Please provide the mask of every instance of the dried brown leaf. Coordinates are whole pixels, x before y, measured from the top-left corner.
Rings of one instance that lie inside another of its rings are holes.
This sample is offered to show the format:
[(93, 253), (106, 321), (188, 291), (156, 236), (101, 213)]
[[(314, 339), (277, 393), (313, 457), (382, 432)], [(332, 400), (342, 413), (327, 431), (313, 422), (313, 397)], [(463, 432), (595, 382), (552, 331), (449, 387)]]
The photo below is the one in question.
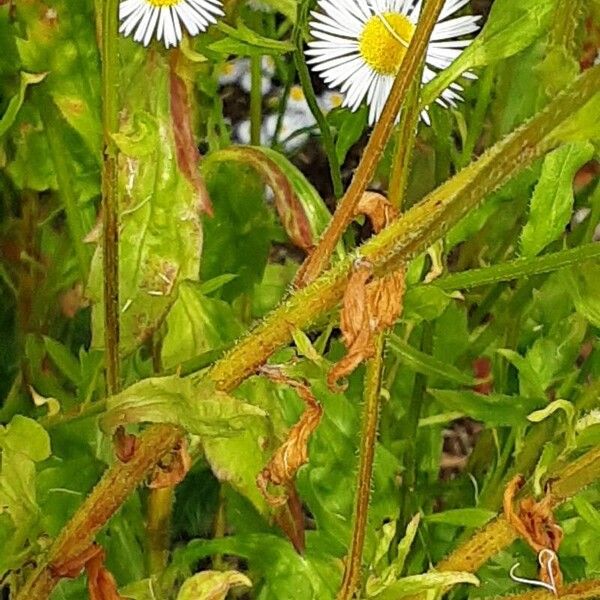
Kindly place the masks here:
[(137, 446), (137, 439), (135, 435), (126, 433), (124, 427), (120, 426), (114, 431), (113, 440), (115, 447), (115, 452), (117, 457), (121, 462), (126, 463), (130, 461), (134, 454)]
[(123, 600), (123, 597), (119, 595), (116, 582), (113, 576), (104, 566), (105, 558), (105, 553), (102, 547), (96, 544), (92, 544), (83, 553), (60, 564), (54, 564), (50, 566), (52, 572), (54, 576), (62, 578), (77, 578), (85, 568), (88, 580), (88, 591), (90, 600)]
[(371, 222), (374, 232), (378, 233), (388, 225), (394, 219), (398, 216), (398, 212), (392, 204), (381, 194), (374, 192), (365, 192), (357, 205), (356, 214), (363, 214), (367, 216)]
[(167, 457), (162, 459), (156, 467), (148, 485), (151, 489), (157, 489), (176, 486), (185, 478), (191, 467), (192, 462), (187, 447), (187, 442), (183, 439), (172, 451)]
[[(393, 273), (372, 281), (372, 266), (365, 260), (357, 262), (345, 290), (340, 318), (340, 325), (347, 353), (330, 371), (327, 378), (329, 387), (334, 390), (339, 389), (338, 381), (352, 373), (360, 363), (372, 357), (375, 350), (374, 345), (375, 335), (393, 325), (401, 313), (405, 288), (405, 269), (401, 268)], [(396, 209), (381, 195), (374, 192), (367, 192), (362, 197), (357, 208), (357, 214), (365, 214), (371, 221), (376, 234), (398, 215)]]
[(119, 595), (116, 582), (110, 571), (107, 570), (104, 564), (105, 560), (105, 554), (102, 548), (98, 546), (96, 548), (98, 552), (88, 560), (85, 566), (88, 580), (88, 591), (90, 600), (123, 600), (123, 596)]
[(345, 291), (340, 319), (340, 324), (347, 353), (329, 372), (327, 379), (329, 387), (334, 390), (339, 389), (338, 381), (352, 373), (360, 363), (372, 357), (375, 351), (374, 344), (375, 336), (393, 325), (401, 313), (405, 288), (404, 268), (384, 277), (368, 282), (371, 275), (371, 266), (363, 261), (356, 268), (350, 279)]
[(271, 484), (288, 488), (292, 483), (299, 468), (308, 462), (308, 440), (317, 427), (322, 417), (322, 407), (314, 396), (307, 382), (296, 380), (287, 376), (279, 369), (275, 367), (263, 367), (262, 372), (275, 382), (284, 384), (294, 388), (305, 404), (306, 408), (300, 419), (290, 430), (286, 439), (281, 446), (277, 449), (269, 462), (257, 477), (257, 485), (270, 505), (276, 507), (284, 505), (288, 500), (288, 495), (272, 495), (268, 490), (268, 485)]
[[(557, 552), (563, 537), (563, 531), (556, 521), (553, 513), (554, 499), (549, 492), (539, 503), (530, 497), (524, 499), (519, 502), (516, 511), (514, 507), (514, 498), (525, 482), (521, 475), (517, 475), (506, 487), (503, 499), (503, 508), (507, 520), (538, 555), (544, 550), (550, 550), (555, 553)], [(551, 563), (552, 577), (548, 571), (548, 562), (542, 562), (540, 569), (540, 580), (550, 584), (553, 580), (558, 590), (562, 586), (563, 578), (557, 558)]]

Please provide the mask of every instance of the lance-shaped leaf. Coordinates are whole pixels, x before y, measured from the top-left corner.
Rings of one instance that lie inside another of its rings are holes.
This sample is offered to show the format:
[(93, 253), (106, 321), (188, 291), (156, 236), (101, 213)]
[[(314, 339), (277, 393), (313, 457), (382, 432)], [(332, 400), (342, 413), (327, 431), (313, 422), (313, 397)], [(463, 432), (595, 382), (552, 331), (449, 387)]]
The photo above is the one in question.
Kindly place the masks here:
[(594, 153), (594, 146), (590, 143), (579, 142), (561, 147), (548, 155), (544, 161), (540, 178), (531, 200), (529, 219), (523, 230), (521, 237), (521, 248), (524, 256), (531, 257), (540, 253), (546, 246), (560, 237), (563, 233), (571, 217), (574, 202), (573, 183), (575, 175), (580, 168), (591, 159)]
[[(119, 158), (120, 226), (119, 256), (121, 323), (121, 354), (129, 353), (148, 338), (162, 320), (175, 298), (175, 289), (180, 280), (198, 278), (202, 241), (200, 213), (205, 206), (197, 186), (182, 169), (176, 141), (181, 141), (181, 134), (172, 119), (170, 74), (166, 60), (158, 54), (138, 53), (137, 48), (122, 57), (125, 63), (123, 79), (131, 81), (120, 130), (115, 139), (121, 151)], [(93, 346), (103, 347), (102, 259), (100, 245), (93, 259), (89, 285), (89, 294), (93, 301)], [(152, 81), (152, 94), (147, 93), (148, 81)]]

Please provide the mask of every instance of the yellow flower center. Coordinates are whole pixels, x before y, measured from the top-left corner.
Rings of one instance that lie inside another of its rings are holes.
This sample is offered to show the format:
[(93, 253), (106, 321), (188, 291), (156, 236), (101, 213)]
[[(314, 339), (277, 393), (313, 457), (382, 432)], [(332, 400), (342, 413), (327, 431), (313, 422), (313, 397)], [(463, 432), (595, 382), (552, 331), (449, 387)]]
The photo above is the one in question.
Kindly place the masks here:
[(167, 7), (179, 4), (182, 0), (146, 0), (149, 4), (155, 7)]
[(290, 99), (291, 99), (297, 102), (304, 101), (305, 97), (302, 87), (300, 86), (294, 85), (290, 90)]
[(359, 39), (359, 50), (362, 57), (371, 68), (383, 75), (396, 75), (399, 70), (405, 55), (409, 43), (413, 35), (415, 27), (404, 14), (388, 13), (373, 16), (367, 21)]

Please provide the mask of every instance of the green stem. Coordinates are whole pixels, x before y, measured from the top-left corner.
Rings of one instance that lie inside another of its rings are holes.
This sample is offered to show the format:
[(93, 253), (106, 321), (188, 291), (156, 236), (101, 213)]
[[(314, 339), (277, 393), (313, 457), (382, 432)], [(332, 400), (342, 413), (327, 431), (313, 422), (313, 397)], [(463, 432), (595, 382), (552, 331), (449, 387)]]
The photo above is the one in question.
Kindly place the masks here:
[(591, 243), (571, 249), (556, 252), (533, 258), (520, 258), (500, 264), (446, 276), (435, 281), (432, 285), (446, 291), (466, 289), (498, 283), (551, 272), (589, 260), (600, 257), (600, 243)]
[(251, 68), (250, 114), (250, 137), (252, 145), (259, 146), (261, 142), (262, 105), (262, 67), (261, 56), (252, 56), (250, 60)]
[(151, 490), (148, 495), (147, 520), (146, 530), (147, 534), (147, 546), (148, 576), (157, 575), (163, 572), (167, 565), (169, 553), (172, 512), (175, 496), (175, 490), (173, 486)]
[(397, 132), (389, 184), (388, 199), (397, 209), (401, 210), (405, 202), (405, 198), (410, 172), (410, 166), (413, 154), (414, 144), (419, 116), (419, 96), (421, 75), (419, 74), (413, 82), (404, 105)]
[(296, 48), (294, 52), (294, 61), (301, 85), (305, 95), (308, 106), (315, 119), (320, 130), (324, 150), (328, 160), (334, 195), (337, 199), (343, 195), (343, 186), (340, 167), (332, 134), (328, 123), (317, 102), (308, 67), (306, 63), (303, 45), (303, 32), (306, 27), (310, 0), (306, 0), (298, 4), (297, 22), (294, 28), (293, 39)]
[(118, 83), (119, 79), (118, 50), (118, 12), (119, 0), (106, 0), (102, 6), (102, 81), (103, 103), (102, 112), (104, 144), (102, 179), (103, 209), (103, 265), (104, 279), (103, 284), (106, 372), (107, 392), (111, 395), (117, 393), (120, 387), (119, 366), (119, 215), (117, 161), (118, 151), (112, 135), (118, 131)]
[(372, 178), (380, 158), (392, 132), (396, 118), (422, 63), (431, 34), (444, 4), (444, 0), (427, 0), (422, 14), (402, 63), (402, 67), (395, 80), (379, 120), (375, 126), (348, 190), (342, 198), (334, 215), (319, 244), (307, 259), (301, 269), (297, 280), (298, 286), (312, 282), (325, 269), (336, 246), (355, 214), (356, 207)]
[[(564, 93), (557, 97), (540, 113), (485, 154), (479, 160), (431, 193), (427, 198), (370, 240), (355, 253), (335, 266), (310, 285), (294, 294), (276, 309), (210, 369), (192, 376), (196, 381), (208, 376), (220, 390), (231, 391), (258, 369), (276, 349), (289, 342), (294, 328), (305, 329), (318, 321), (322, 314), (333, 308), (342, 297), (355, 260), (360, 257), (370, 260), (378, 273), (397, 268), (424, 250), (490, 193), (536, 159), (560, 143), (559, 139), (548, 137), (556, 127), (590, 100), (600, 87), (600, 66), (588, 70)], [(63, 561), (78, 556), (69, 549), (81, 539), (90, 541), (117, 509), (131, 491), (141, 482), (147, 471), (130, 473), (127, 464), (119, 464), (106, 473), (90, 497), (81, 505), (49, 552), (50, 563), (59, 556)], [(164, 454), (161, 433), (170, 432), (173, 447), (179, 438), (179, 431), (172, 427), (159, 425), (150, 427), (139, 438), (140, 444), (153, 451), (152, 464), (157, 463)], [(21, 594), (17, 600), (32, 598), (43, 600), (56, 582), (48, 562), (43, 562), (28, 581), (25, 589), (46, 592), (36, 595)], [(104, 503), (107, 495), (116, 500), (108, 504)], [(600, 448), (596, 461), (600, 472)]]
[(84, 243), (84, 239), (89, 229), (82, 218), (83, 211), (78, 204), (72, 180), (72, 170), (66, 156), (66, 144), (62, 137), (63, 125), (59, 122), (61, 118), (51, 98), (44, 94), (36, 95), (38, 107), (46, 135), (59, 189), (59, 195), (65, 210), (68, 229), (77, 260), (80, 276), (83, 282), (87, 282), (90, 259), (90, 252)]
[(384, 333), (378, 335), (375, 345), (375, 357), (367, 362), (364, 384), (362, 426), (360, 445), (359, 467), (357, 477), (357, 488), (355, 496), (355, 503), (352, 521), (352, 539), (341, 588), (338, 595), (338, 600), (351, 600), (360, 583), (363, 550), (368, 520), (368, 512), (371, 489), (371, 484), (378, 426), (383, 360)]

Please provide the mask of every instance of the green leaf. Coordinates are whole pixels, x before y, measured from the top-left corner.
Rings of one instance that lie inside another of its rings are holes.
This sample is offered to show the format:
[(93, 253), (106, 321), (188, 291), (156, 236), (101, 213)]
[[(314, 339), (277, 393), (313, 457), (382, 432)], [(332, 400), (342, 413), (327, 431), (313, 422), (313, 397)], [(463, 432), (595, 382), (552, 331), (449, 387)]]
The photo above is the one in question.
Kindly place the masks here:
[(255, 418), (265, 417), (265, 412), (259, 408), (243, 402), (216, 390), (213, 385), (205, 381), (195, 382), (190, 378), (170, 377), (145, 379), (108, 400), (106, 413), (101, 420), (102, 429), (113, 432), (117, 427), (133, 423), (169, 423), (183, 428), (191, 433), (205, 437), (221, 437), (230, 436), (246, 429)]
[(464, 583), (479, 586), (479, 579), (472, 574), (467, 572), (457, 572), (449, 571), (447, 572), (433, 572), (401, 578), (389, 586), (382, 592), (370, 597), (374, 600), (393, 600), (430, 591), (434, 591), (438, 592), (443, 589)]
[(537, 255), (548, 245), (561, 237), (571, 217), (574, 199), (573, 194), (573, 180), (576, 173), (594, 155), (594, 147), (589, 143), (581, 143), (572, 144), (559, 148), (551, 153), (545, 158), (540, 179), (536, 187), (531, 201), (529, 218), (522, 232), (521, 239), (521, 249), (524, 256), (529, 257)]
[(213, 51), (221, 54), (228, 55), (232, 54), (242, 56), (279, 55), (294, 51), (295, 47), (292, 43), (264, 37), (247, 27), (239, 20), (236, 29), (222, 22), (218, 22), (218, 27), (222, 32), (226, 33), (228, 37), (209, 44), (208, 48)]
[(23, 72), (21, 76), (19, 91), (9, 102), (6, 110), (0, 119), (0, 140), (14, 123), (18, 113), (25, 99), (25, 95), (27, 87), (32, 84), (36, 84), (43, 80), (46, 75), (45, 73), (39, 74), (34, 74)]
[(338, 589), (341, 578), (340, 563), (315, 548), (309, 548), (304, 555), (298, 554), (287, 540), (272, 534), (263, 533), (259, 534), (236, 535), (214, 540), (194, 540), (180, 554), (178, 558), (193, 566), (201, 558), (222, 553), (241, 557), (247, 560), (251, 571), (262, 580), (260, 595), (261, 600), (281, 600), (289, 597), (292, 589), (294, 598), (303, 599), (333, 600)]
[[(277, 237), (282, 238), (281, 232), (275, 226), (273, 212), (266, 206), (264, 184), (255, 172), (239, 164), (212, 162), (211, 155), (202, 162), (202, 169), (214, 208), (214, 217), (204, 222), (205, 239), (201, 269), (201, 280), (209, 280), (224, 274), (237, 276), (221, 288), (220, 296), (225, 300), (230, 301), (242, 294), (252, 295), (256, 284), (261, 281), (267, 263), (272, 240)], [(240, 195), (242, 188), (244, 193)]]
[(291, 240), (299, 247), (308, 250), (314, 245), (326, 227), (330, 219), (330, 214), (325, 204), (314, 187), (298, 169), (282, 154), (269, 148), (244, 146), (245, 147), (232, 147), (214, 152), (207, 156), (201, 166), (208, 177), (213, 164), (226, 161), (234, 161), (252, 166), (274, 193), (276, 207), (283, 225)]
[[(184, 279), (198, 279), (202, 246), (202, 232), (199, 210), (200, 200), (198, 192), (179, 167), (172, 119), (168, 61), (157, 53), (152, 60), (146, 60), (146, 53), (131, 55), (130, 62), (123, 67), (123, 79), (129, 76), (129, 86), (119, 140), (123, 151), (119, 165), (119, 183), (121, 198), (119, 257), (121, 320), (120, 352), (127, 355), (150, 337), (175, 300), (178, 283)], [(92, 317), (93, 347), (99, 349), (104, 347), (102, 250), (99, 244), (93, 257), (88, 288), (93, 304)], [(148, 80), (152, 81), (152, 94), (147, 93)]]
[(484, 395), (469, 391), (462, 391), (430, 389), (429, 393), (448, 410), (458, 410), (476, 420), (482, 421), (491, 427), (504, 426), (524, 426), (528, 415), (532, 408), (536, 408), (536, 401), (518, 396), (509, 396), (501, 394)]
[(252, 587), (252, 582), (248, 577), (237, 571), (204, 571), (193, 576), (184, 582), (177, 596), (177, 600), (224, 600), (228, 594), (229, 590), (236, 588), (247, 588)]
[(72, 382), (79, 385), (81, 378), (81, 370), (79, 362), (64, 345), (51, 338), (44, 336), (44, 344), (49, 356), (61, 372)]
[(596, 327), (600, 327), (600, 265), (592, 262), (587, 262), (579, 266), (563, 271), (564, 284), (567, 292), (571, 297), (579, 314), (581, 315)]
[(470, 375), (464, 373), (452, 365), (446, 363), (416, 349), (397, 336), (392, 334), (388, 337), (390, 348), (402, 359), (402, 363), (417, 372), (430, 376), (434, 376), (446, 381), (450, 381), (467, 386), (475, 386), (478, 382)]
[(579, 514), (582, 518), (597, 534), (600, 533), (600, 514), (596, 508), (587, 500), (583, 496), (579, 495), (574, 497), (571, 501)]
[(162, 364), (165, 369), (171, 369), (194, 357), (221, 346), (233, 340), (242, 333), (241, 327), (234, 314), (230, 305), (219, 299), (206, 297), (201, 291), (201, 285), (186, 280), (179, 287), (176, 300), (167, 315), (166, 322), (167, 332), (164, 338), (161, 351)]
[(534, 42), (537, 37), (546, 34), (557, 0), (531, 0), (523, 3), (512, 0), (495, 0), (485, 26), (472, 43), (451, 66), (442, 72), (424, 87), (421, 101), (423, 105), (429, 105), (456, 79), (464, 72), (470, 69), (491, 64), (516, 54)]
[(428, 515), (423, 519), (428, 523), (435, 523), (452, 525), (458, 527), (480, 528), (496, 516), (496, 512), (479, 508), (462, 508), (460, 509), (454, 509)]
[(51, 452), (49, 435), (43, 427), (32, 419), (17, 414), (11, 421), (5, 430), (0, 432), (0, 446), (4, 451), (9, 453), (22, 454), (34, 462), (40, 462), (48, 458)]
[(25, 23), (26, 38), (17, 38), (17, 46), (24, 68), (33, 72), (48, 72), (44, 86), (51, 96), (66, 122), (79, 134), (91, 156), (99, 163), (102, 138), (100, 111), (100, 56), (96, 35), (94, 5), (83, 1), (74, 6), (66, 0), (56, 0), (52, 5), (52, 14), (46, 13), (41, 17), (37, 4), (19, 5), (17, 17)]

